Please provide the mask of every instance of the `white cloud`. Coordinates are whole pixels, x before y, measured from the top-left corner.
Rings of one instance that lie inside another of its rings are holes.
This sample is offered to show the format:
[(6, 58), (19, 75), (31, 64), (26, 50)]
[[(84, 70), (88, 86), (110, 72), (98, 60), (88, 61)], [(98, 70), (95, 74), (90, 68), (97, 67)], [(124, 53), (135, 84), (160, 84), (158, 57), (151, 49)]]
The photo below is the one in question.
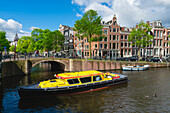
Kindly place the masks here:
[(16, 33), (17, 31), (19, 38), (23, 36), (29, 36), (32, 34), (29, 32), (23, 31), (22, 28), (22, 24), (21, 24), (18, 22), (12, 19), (10, 19), (6, 21), (0, 18), (0, 31), (5, 31), (6, 33), (6, 37), (8, 40), (13, 41)]
[[(76, 4), (80, 6), (80, 8), (83, 13), (88, 10), (91, 9), (95, 10), (97, 11), (99, 15), (101, 15), (104, 21), (107, 21), (112, 19), (114, 14), (116, 14), (118, 21), (121, 25), (122, 26), (129, 26), (127, 27), (135, 26), (142, 18), (145, 22), (146, 21), (162, 20), (163, 25), (166, 26), (170, 25), (170, 15), (168, 15), (170, 11), (170, 6), (169, 8), (170, 2), (170, 0), (129, 0), (72, 0), (72, 4)], [(82, 9), (83, 7), (83, 11)]]
[(78, 17), (82, 17), (82, 15), (78, 13), (75, 15)]
[(33, 27), (33, 25), (30, 29), (30, 30), (39, 29), (38, 27)]

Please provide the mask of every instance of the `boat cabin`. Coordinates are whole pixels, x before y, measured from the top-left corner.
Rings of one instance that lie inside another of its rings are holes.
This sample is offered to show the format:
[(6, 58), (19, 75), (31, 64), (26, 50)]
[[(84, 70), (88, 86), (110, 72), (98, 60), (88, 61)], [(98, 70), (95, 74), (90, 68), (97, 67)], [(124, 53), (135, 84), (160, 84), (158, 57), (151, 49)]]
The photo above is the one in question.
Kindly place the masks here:
[(47, 81), (41, 82), (39, 85), (39, 87), (44, 88), (55, 87), (59, 87), (79, 85), (87, 84), (96, 83), (104, 81), (106, 81), (114, 79), (116, 77), (120, 77), (117, 75), (108, 73), (104, 73), (97, 71), (95, 71), (91, 70), (93, 71), (85, 71), (70, 73), (62, 73), (57, 75), (53, 75), (58, 79), (55, 79)]

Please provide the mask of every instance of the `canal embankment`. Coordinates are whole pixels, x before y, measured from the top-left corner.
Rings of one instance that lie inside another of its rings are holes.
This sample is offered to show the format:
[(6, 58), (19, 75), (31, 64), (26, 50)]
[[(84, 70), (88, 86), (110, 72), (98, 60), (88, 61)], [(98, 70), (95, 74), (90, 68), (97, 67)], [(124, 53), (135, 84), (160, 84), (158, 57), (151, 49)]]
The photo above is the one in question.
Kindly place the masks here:
[(76, 59), (42, 59), (44, 60), (38, 59), (40, 60), (34, 60), (36, 61), (31, 60), (27, 60), (13, 61), (3, 62), (2, 67), (1, 65), (2, 73), (2, 78), (5, 77), (16, 75), (23, 75), (27, 74), (25, 70), (32, 71), (30, 70), (34, 67), (34, 63), (36, 66), (36, 64), (44, 62), (50, 62), (51, 64), (51, 68), (54, 69), (54, 67), (57, 71), (57, 68), (61, 69), (62, 71), (61, 67), (62, 67), (64, 71), (69, 72), (79, 71), (92, 70), (97, 70), (101, 71), (106, 70), (104, 71), (115, 70), (121, 70), (123, 65), (128, 65), (132, 66), (141, 65), (149, 65), (151, 69), (152, 68), (169, 67), (170, 67), (170, 63), (166, 62), (137, 62), (119, 61), (101, 60), (94, 60)]

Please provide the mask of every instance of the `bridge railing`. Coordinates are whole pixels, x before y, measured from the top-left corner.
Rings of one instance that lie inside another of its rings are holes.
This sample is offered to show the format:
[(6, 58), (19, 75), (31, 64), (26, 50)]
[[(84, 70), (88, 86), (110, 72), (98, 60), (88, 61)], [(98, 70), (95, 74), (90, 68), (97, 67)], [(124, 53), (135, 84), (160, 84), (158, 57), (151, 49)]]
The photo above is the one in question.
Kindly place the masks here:
[(46, 58), (69, 58), (67, 57), (59, 57), (51, 55), (47, 56), (43, 56), (37, 55), (38, 56), (32, 55), (5, 55), (7, 56), (2, 56), (2, 62), (8, 61), (12, 61), (17, 60), (15, 61), (20, 60), (24, 60), (33, 59)]

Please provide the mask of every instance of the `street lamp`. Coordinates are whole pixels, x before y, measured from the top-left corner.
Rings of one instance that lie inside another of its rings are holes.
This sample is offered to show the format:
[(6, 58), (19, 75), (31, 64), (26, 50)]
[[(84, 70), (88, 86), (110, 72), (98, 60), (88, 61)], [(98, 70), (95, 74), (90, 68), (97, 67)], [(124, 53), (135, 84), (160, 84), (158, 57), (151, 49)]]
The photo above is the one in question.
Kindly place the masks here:
[(0, 45), (0, 62), (2, 62), (2, 55), (1, 44)]

